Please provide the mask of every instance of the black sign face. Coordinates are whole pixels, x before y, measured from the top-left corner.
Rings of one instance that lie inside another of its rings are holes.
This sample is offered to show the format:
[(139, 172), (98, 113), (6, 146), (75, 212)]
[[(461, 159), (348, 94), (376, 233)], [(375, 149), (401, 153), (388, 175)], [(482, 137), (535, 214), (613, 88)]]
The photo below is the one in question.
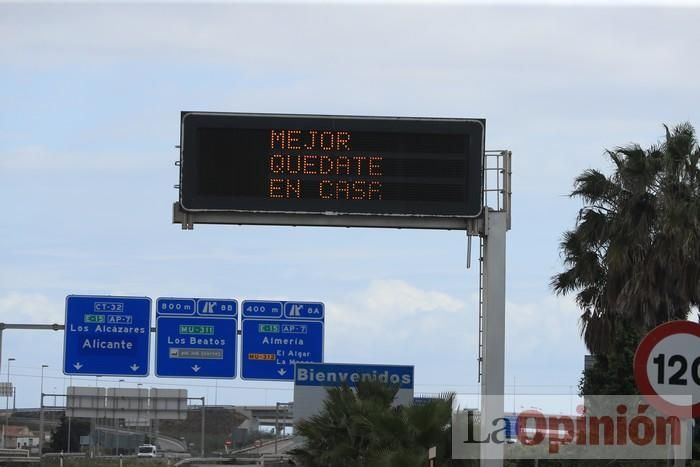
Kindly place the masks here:
[(484, 120), (349, 117), (258, 114), (226, 114), (182, 112), (180, 205), (185, 211), (225, 211), (255, 213), (342, 214), (390, 216), (429, 216), (474, 217), (480, 214), (482, 203), (482, 167), (484, 151)]

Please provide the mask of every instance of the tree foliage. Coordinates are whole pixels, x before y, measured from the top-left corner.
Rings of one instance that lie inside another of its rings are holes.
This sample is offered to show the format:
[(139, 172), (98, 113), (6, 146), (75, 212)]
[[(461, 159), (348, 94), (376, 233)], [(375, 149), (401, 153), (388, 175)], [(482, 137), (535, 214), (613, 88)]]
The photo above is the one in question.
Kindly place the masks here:
[[(55, 452), (68, 451), (68, 437), (70, 433), (70, 452), (80, 452), (80, 437), (90, 435), (90, 423), (84, 420), (74, 418), (69, 420), (65, 415), (62, 415), (59, 423), (52, 432), (51, 442), (48, 447), (51, 452)], [(70, 422), (70, 431), (69, 429)]]
[(454, 465), (450, 459), (452, 395), (447, 393), (444, 398), (435, 400), (423, 405), (401, 406), (391, 406), (399, 388), (374, 381), (358, 382), (356, 390), (348, 387), (329, 388), (322, 412), (300, 423), (297, 427), (297, 433), (305, 438), (305, 446), (292, 452), (300, 464), (306, 467), (351, 467), (370, 466), (374, 467), (421, 466), (426, 464), (427, 450), (436, 445), (438, 454), (437, 465)]
[(596, 356), (594, 365), (590, 368), (585, 370), (579, 384), (579, 394), (583, 396), (588, 395), (596, 395), (621, 394), (626, 395), (639, 394), (633, 374), (633, 358), (641, 336), (632, 328), (621, 328), (614, 337), (612, 347), (615, 350)]
[(693, 127), (689, 124), (682, 124), (672, 129), (666, 128), (665, 141), (646, 150), (635, 144), (605, 152), (614, 169), (610, 177), (595, 169), (587, 170), (577, 177), (571, 196), (583, 200), (585, 206), (579, 211), (575, 228), (565, 233), (560, 248), (566, 269), (552, 278), (551, 286), (559, 294), (575, 293), (577, 302), (582, 311), (580, 322), (584, 342), (592, 353), (599, 355), (609, 353), (616, 330), (621, 327), (632, 327), (641, 333), (663, 322), (686, 318), (692, 307), (700, 303), (700, 153)]

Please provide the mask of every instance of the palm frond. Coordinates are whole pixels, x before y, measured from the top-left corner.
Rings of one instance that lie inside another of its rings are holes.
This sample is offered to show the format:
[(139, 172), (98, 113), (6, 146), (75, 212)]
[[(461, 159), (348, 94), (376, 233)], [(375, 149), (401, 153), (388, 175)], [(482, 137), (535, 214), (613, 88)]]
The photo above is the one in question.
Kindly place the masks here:
[(645, 149), (635, 143), (605, 151), (615, 170), (608, 176), (595, 169), (584, 170), (575, 180), (571, 196), (581, 198), (585, 203), (578, 215), (575, 228), (564, 233), (559, 247), (565, 269), (551, 278), (550, 286), (555, 293), (567, 295), (575, 292), (577, 304), (582, 310), (580, 322), (583, 340), (593, 353), (600, 354), (608, 350), (617, 326), (638, 327), (642, 331), (665, 320), (683, 318), (700, 299), (700, 151), (694, 128), (687, 122), (671, 128), (665, 125), (665, 141)]

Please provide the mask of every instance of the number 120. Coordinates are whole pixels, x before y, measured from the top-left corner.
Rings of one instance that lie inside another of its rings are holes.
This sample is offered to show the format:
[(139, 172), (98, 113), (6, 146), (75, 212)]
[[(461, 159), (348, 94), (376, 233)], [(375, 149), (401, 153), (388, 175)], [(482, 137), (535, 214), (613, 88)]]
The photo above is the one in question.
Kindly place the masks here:
[[(681, 365), (668, 380), (668, 384), (673, 385), (689, 385), (685, 375), (688, 368), (688, 361), (683, 355), (671, 355), (667, 364), (669, 368), (675, 368), (679, 364)], [(651, 361), (658, 366), (658, 373), (657, 384), (665, 384), (666, 355), (661, 353)], [(698, 357), (692, 362), (691, 369), (691, 377), (696, 385), (700, 385), (700, 357)]]

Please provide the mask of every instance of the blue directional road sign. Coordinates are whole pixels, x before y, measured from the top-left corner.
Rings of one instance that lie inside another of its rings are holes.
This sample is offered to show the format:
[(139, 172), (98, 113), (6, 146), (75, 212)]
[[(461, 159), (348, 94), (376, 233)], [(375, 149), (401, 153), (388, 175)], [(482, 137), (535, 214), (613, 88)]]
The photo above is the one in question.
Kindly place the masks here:
[(285, 380), (292, 381), (294, 377), (294, 364), (304, 362), (323, 362), (324, 307), (323, 303), (258, 301), (244, 301), (242, 305), (242, 355), (241, 378), (253, 380)]
[(66, 297), (66, 312), (64, 338), (64, 350), (63, 373), (69, 375), (147, 376), (149, 363), (151, 299), (146, 297), (88, 296), (70, 295)]
[(156, 377), (234, 378), (236, 374), (237, 302), (231, 299), (168, 298), (158, 298), (156, 305)]

